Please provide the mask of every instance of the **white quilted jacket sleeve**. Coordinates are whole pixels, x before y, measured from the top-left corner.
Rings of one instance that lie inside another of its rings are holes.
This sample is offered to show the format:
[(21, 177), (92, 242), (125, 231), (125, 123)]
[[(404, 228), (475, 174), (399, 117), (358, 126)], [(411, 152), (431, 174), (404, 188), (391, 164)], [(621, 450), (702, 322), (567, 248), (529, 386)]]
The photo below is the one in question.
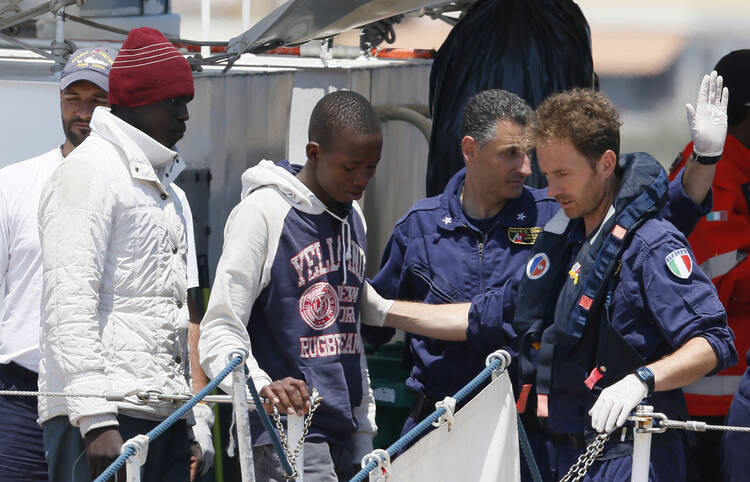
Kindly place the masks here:
[[(112, 388), (105, 372), (104, 349), (101, 338), (98, 312), (101, 277), (107, 261), (107, 250), (112, 228), (115, 189), (108, 184), (105, 173), (94, 166), (71, 155), (55, 172), (45, 186), (41, 197), (38, 218), (43, 257), (44, 307), (43, 329), (52, 357), (62, 376), (66, 393), (86, 392), (111, 393)], [(71, 424), (76, 425), (82, 416), (117, 414), (116, 404), (101, 399), (88, 398), (66, 398)]]

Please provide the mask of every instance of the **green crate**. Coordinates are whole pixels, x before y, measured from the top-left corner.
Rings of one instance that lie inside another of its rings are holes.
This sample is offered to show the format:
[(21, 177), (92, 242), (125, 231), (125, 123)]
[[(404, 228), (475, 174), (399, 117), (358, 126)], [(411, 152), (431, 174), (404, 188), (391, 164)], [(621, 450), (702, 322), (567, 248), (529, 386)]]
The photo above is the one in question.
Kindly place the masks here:
[(404, 423), (408, 417), (414, 400), (414, 394), (404, 384), (409, 375), (409, 370), (404, 367), (402, 360), (404, 349), (404, 342), (396, 342), (391, 344), (385, 345), (376, 350), (368, 350), (367, 359), (371, 385), (376, 403), (376, 422), (378, 426), (378, 433), (374, 441), (375, 448), (386, 448), (399, 438)]

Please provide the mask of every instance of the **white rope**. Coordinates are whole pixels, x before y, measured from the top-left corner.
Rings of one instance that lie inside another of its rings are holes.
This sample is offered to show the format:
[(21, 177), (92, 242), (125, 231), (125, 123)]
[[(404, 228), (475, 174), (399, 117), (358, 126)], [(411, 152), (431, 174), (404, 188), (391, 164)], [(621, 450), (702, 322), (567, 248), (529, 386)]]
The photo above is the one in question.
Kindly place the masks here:
[[(122, 394), (82, 393), (72, 392), (74, 393), (58, 392), (36, 391), (0, 390), (0, 396), (20, 396), (43, 397), (82, 398), (97, 398), (109, 401), (124, 402), (139, 405), (171, 403), (185, 402), (191, 399), (194, 395), (186, 394), (164, 394), (157, 390), (136, 390)], [(203, 400), (208, 403), (232, 403), (230, 395), (208, 395)]]

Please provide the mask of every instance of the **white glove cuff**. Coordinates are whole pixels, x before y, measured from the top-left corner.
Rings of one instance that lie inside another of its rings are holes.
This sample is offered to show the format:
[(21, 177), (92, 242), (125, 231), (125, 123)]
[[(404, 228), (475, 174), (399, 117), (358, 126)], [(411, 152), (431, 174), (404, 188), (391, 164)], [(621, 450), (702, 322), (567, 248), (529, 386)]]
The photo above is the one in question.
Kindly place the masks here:
[(361, 322), (367, 325), (382, 327), (384, 324), (389, 311), (395, 301), (381, 297), (373, 287), (366, 281), (364, 285), (364, 290), (361, 307)]
[(714, 157), (721, 156), (723, 153), (723, 147), (722, 145), (722, 149), (718, 151), (714, 152), (707, 152), (705, 153), (700, 151), (694, 147), (694, 151), (696, 155), (703, 157)]

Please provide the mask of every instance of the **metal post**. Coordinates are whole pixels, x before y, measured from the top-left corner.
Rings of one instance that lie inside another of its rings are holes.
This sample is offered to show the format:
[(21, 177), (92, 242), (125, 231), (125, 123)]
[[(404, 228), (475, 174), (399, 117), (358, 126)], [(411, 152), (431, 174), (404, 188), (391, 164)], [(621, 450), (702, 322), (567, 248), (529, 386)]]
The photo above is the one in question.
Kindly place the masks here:
[(636, 408), (636, 417), (642, 417), (635, 422), (634, 433), (631, 482), (648, 482), (649, 478), (650, 454), (653, 423), (653, 419), (651, 416), (653, 412), (653, 407), (649, 406), (641, 405)]
[(251, 0), (242, 0), (242, 8), (241, 12), (242, 20), (242, 28), (243, 32), (248, 31), (252, 24), (251, 21)]
[[(211, 20), (211, 4), (210, 0), (201, 0), (201, 22), (202, 40), (207, 41), (209, 40), (209, 36)], [(211, 56), (210, 47), (208, 46), (201, 46), (201, 54), (204, 58)]]
[(231, 352), (228, 356), (227, 363), (239, 355), (243, 361), (232, 371), (233, 387), (232, 400), (237, 432), (237, 440), (239, 451), (241, 474), (241, 478), (242, 482), (255, 482), (252, 448), (252, 443), (250, 431), (249, 412), (246, 383), (245, 370), (245, 360), (249, 354), (244, 350), (238, 350)]
[(64, 29), (65, 20), (64, 19), (65, 9), (61, 8), (56, 11), (56, 20), (55, 41), (62, 44), (65, 40)]
[(134, 455), (127, 459), (126, 464), (126, 482), (141, 482), (141, 475), (140, 471), (142, 466), (146, 461), (148, 453), (148, 449), (150, 440), (147, 435), (141, 434), (135, 436), (124, 443), (121, 448), (121, 453), (124, 453), (129, 447), (133, 447), (135, 451)]
[[(295, 414), (287, 416), (287, 439), (290, 446), (290, 449), (297, 446), (296, 445), (302, 436), (304, 428), (304, 418)], [(303, 444), (295, 461), (295, 467), (293, 467), (299, 475), (295, 480), (298, 482), (303, 482), (304, 476), (303, 477), (304, 465), (304, 444)]]

